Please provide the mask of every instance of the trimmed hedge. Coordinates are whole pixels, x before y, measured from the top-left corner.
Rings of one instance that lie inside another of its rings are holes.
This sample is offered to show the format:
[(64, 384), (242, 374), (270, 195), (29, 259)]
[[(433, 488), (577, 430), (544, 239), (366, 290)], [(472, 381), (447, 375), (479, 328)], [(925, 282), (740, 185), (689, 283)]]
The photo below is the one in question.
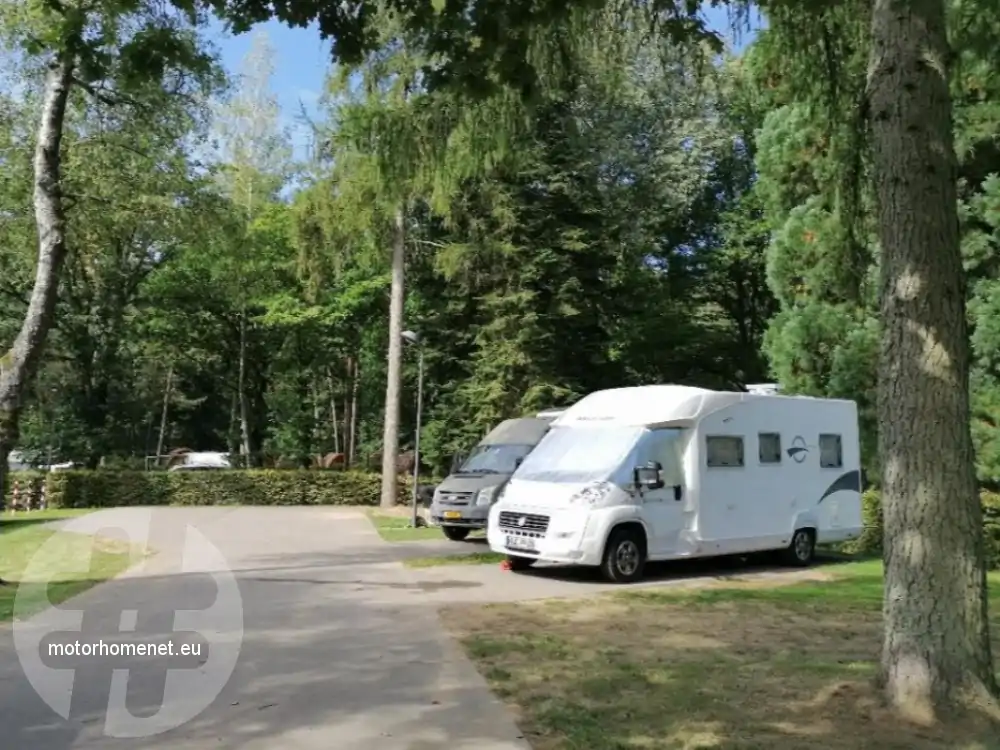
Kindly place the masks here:
[[(879, 492), (875, 490), (867, 490), (862, 497), (862, 507), (865, 530), (860, 538), (844, 545), (844, 550), (868, 555), (881, 555), (883, 550), (883, 521)], [(984, 536), (987, 567), (992, 570), (1000, 569), (1000, 494), (992, 492), (984, 491), (980, 495), (983, 512)]]
[[(380, 499), (381, 479), (378, 473), (356, 471), (272, 470), (179, 471), (175, 472), (147, 471), (82, 470), (47, 473), (46, 501), (50, 508), (68, 508), (173, 505), (349, 505), (378, 506)], [(412, 482), (411, 478), (400, 478), (398, 486), (398, 501), (402, 504), (410, 502)], [(11, 482), (17, 479), (23, 482), (37, 475), (28, 471), (10, 475)]]

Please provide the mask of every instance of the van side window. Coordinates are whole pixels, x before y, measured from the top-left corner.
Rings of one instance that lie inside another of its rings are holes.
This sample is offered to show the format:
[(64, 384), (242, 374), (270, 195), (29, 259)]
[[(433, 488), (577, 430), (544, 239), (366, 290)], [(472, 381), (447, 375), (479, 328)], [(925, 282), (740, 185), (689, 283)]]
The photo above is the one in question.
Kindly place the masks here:
[(776, 464), (781, 462), (781, 438), (779, 433), (758, 433), (759, 455), (759, 462), (762, 464)]
[(706, 443), (707, 466), (712, 467), (744, 467), (744, 442), (741, 436), (707, 436)]
[(820, 464), (821, 468), (839, 468), (843, 466), (842, 445), (841, 436), (838, 434), (819, 434)]

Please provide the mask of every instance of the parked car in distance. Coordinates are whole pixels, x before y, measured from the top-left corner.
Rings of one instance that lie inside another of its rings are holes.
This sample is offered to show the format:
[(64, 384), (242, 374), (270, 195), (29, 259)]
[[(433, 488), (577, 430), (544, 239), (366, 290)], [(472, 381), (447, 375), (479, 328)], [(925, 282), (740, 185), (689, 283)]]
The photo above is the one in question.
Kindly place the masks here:
[(191, 452), (183, 455), (183, 460), (168, 469), (168, 471), (211, 470), (231, 469), (232, 466), (227, 453), (217, 452)]

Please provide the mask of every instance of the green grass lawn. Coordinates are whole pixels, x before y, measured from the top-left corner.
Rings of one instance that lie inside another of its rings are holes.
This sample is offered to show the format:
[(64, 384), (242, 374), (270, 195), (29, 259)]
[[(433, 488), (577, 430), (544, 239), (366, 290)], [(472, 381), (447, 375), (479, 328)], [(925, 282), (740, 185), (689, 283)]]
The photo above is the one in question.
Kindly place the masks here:
[[(495, 690), (518, 714), (521, 727), (535, 750), (814, 750), (990, 750), (1000, 747), (1000, 727), (975, 716), (941, 729), (919, 729), (899, 722), (882, 708), (872, 685), (881, 644), (882, 563), (875, 561), (832, 566), (821, 570), (827, 579), (779, 586), (759, 579), (714, 582), (708, 587), (626, 591), (589, 599), (450, 608), (442, 616)], [(1000, 637), (1000, 576), (990, 577), (995, 633)]]
[(372, 511), (368, 516), (376, 530), (384, 541), (399, 542), (443, 539), (443, 535), (440, 529), (428, 527), (422, 527), (414, 528), (410, 526), (411, 520), (410, 515), (388, 515)]
[[(436, 527), (424, 527), (414, 528), (410, 526), (411, 518), (409, 514), (393, 515), (372, 511), (367, 515), (383, 540), (391, 542), (421, 541), (432, 540), (445, 540), (444, 534), (441, 529)], [(475, 538), (477, 533), (482, 536), (483, 532), (474, 532), (471, 538)]]
[(443, 556), (414, 558), (405, 560), (403, 565), (413, 568), (425, 568), (452, 565), (498, 564), (506, 559), (506, 555), (489, 551), (478, 551), (467, 554), (447, 555)]
[[(18, 616), (34, 613), (50, 604), (57, 604), (124, 571), (144, 551), (133, 549), (125, 542), (106, 539), (95, 539), (86, 535), (62, 531), (46, 526), (44, 522), (81, 516), (90, 510), (49, 510), (0, 514), (0, 576), (7, 584), (0, 587), (0, 622), (13, 619), (15, 596), (18, 597)], [(25, 579), (24, 574), (29, 562), (33, 562), (35, 575), (31, 580)], [(45, 544), (55, 538), (57, 543)]]

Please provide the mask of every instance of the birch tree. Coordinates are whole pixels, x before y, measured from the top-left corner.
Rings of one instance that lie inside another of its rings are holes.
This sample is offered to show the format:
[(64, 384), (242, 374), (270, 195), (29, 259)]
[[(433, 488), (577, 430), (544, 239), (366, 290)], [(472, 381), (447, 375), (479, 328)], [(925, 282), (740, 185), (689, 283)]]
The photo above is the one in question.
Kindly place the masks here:
[(21, 327), (9, 348), (0, 358), (0, 487), (4, 486), (8, 456), (18, 440), (20, 414), (27, 389), (36, 374), (55, 315), (58, 286), (67, 253), (66, 212), (62, 182), (62, 145), (68, 102), (73, 90), (109, 106), (141, 107), (143, 86), (166, 84), (176, 76), (189, 72), (206, 73), (214, 62), (202, 52), (192, 27), (199, 21), (193, 11), (179, 12), (159, 3), (109, 0), (92, 3), (79, 0), (53, 4), (42, 0), (15, 0), (0, 7), (0, 33), (7, 52), (26, 59), (28, 69), (37, 70), (41, 79), (33, 162), (33, 206), (37, 243), (36, 275)]

